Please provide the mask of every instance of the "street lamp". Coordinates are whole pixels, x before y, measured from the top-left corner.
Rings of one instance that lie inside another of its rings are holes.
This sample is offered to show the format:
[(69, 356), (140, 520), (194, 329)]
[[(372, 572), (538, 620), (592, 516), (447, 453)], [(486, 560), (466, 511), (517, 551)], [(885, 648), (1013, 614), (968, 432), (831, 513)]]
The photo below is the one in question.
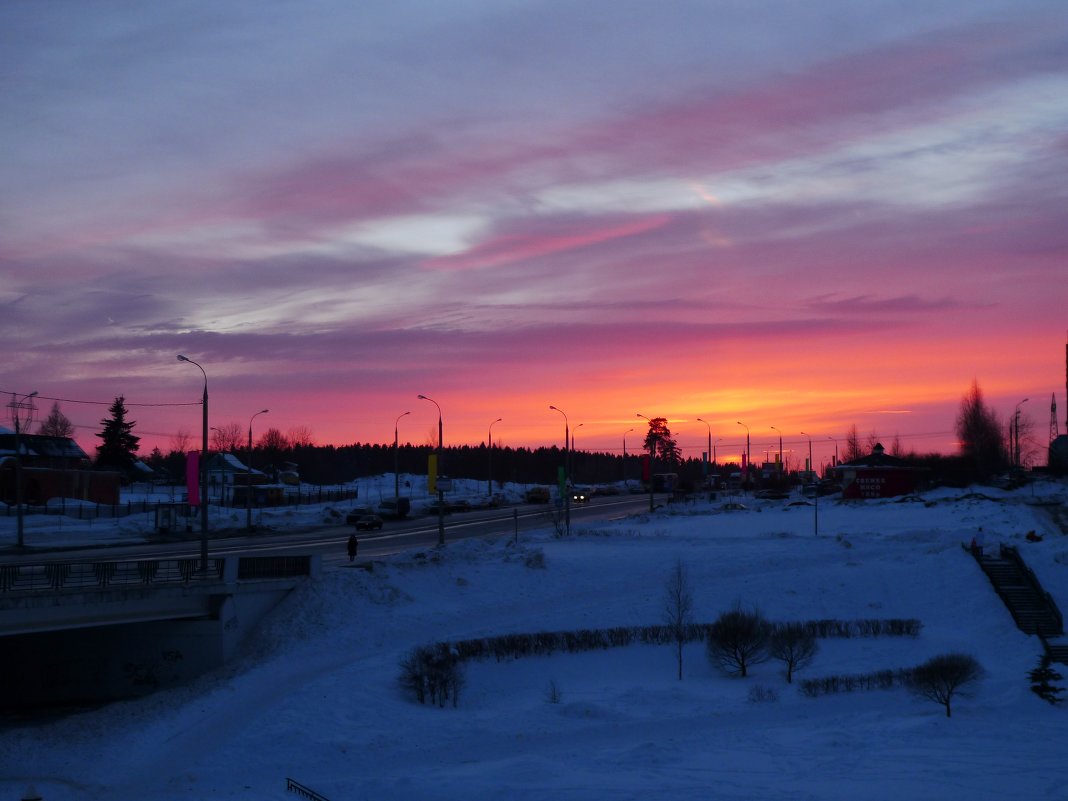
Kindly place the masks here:
[(700, 422), (704, 423), (708, 430), (708, 449), (705, 455), (706, 469), (709, 462), (712, 458), (712, 448), (711, 427), (708, 422), (701, 418), (695, 418)]
[(252, 459), (252, 423), (255, 418), (261, 414), (269, 413), (269, 409), (264, 409), (252, 415), (250, 419), (248, 433), (247, 477), (246, 484), (246, 493), (247, 531), (253, 531), (252, 520), (252, 467), (251, 463)]
[(626, 434), (631, 432), (635, 429), (632, 428), (623, 433), (623, 467), (624, 489), (629, 490), (627, 484), (626, 445)]
[(438, 403), (425, 395), (419, 394), (416, 398), (429, 401), (434, 404), (438, 411), (438, 436), (437, 459), (435, 482), (438, 492), (439, 546), (443, 546), (445, 542), (444, 509), (444, 491), (439, 480), (441, 469), (443, 432), (443, 427), (441, 410)]
[(779, 434), (779, 451), (778, 470), (780, 477), (782, 476), (784, 467), (783, 462), (782, 433), (776, 426), (770, 426), (771, 429), (777, 431)]
[(712, 455), (713, 459), (713, 466), (715, 469), (718, 465), (716, 455), (716, 447), (719, 441), (722, 441), (723, 438), (717, 438), (713, 443), (712, 447), (713, 451)]
[[(403, 417), (410, 414), (410, 411), (406, 411), (397, 417), (395, 421), (394, 452), (394, 465), (395, 487), (395, 501), (399, 501), (399, 442), (398, 438), (399, 420)], [(399, 502), (397, 508), (399, 512)]]
[[(819, 482), (814, 482), (814, 492), (813, 496), (814, 508), (814, 535), (818, 537), (818, 508), (819, 486)], [(811, 436), (803, 432), (800, 433), (808, 438), (809, 452), (809, 471), (814, 471)]]
[(201, 365), (185, 356), (178, 353), (176, 360), (189, 363), (200, 369), (204, 378), (204, 385), (202, 403), (202, 421), (203, 425), (202, 440), (202, 451), (200, 461), (200, 471), (201, 497), (200, 501), (201, 533), (201, 571), (207, 571), (208, 567), (208, 488), (207, 473), (209, 417), (208, 390), (206, 372)]
[(746, 444), (746, 461), (745, 482), (748, 486), (751, 471), (750, 432), (749, 427), (745, 424), (739, 421), (737, 424), (745, 428), (747, 433)]
[[(834, 466), (837, 467), (839, 458), (838, 455), (838, 446), (837, 439), (828, 435), (828, 439), (834, 442), (835, 446), (834, 462)], [(814, 465), (810, 465), (810, 470), (814, 470)]]
[(488, 455), (487, 488), (488, 497), (492, 500), (492, 450), (493, 446), (492, 441), (492, 427), (498, 422), (502, 422), (503, 418), (498, 418), (490, 423), (488, 430)]
[(1014, 464), (1016, 468), (1021, 468), (1021, 460), (1019, 436), (1019, 428), (1020, 406), (1028, 401), (1030, 398), (1025, 398), (1016, 404), (1014, 416), (1015, 437)]
[[(654, 495), (654, 487), (653, 474), (655, 454), (655, 439), (649, 435), (649, 448), (650, 452), (649, 471), (648, 480), (649, 478), (649, 507), (650, 513), (655, 512)], [(650, 424), (650, 435), (652, 430), (651, 419), (641, 413), (637, 413), (637, 417), (644, 419)]]
[(12, 413), (15, 429), (16, 504), (17, 510), (17, 546), (21, 549), (24, 545), (24, 525), (22, 469), (22, 461), (20, 440), (21, 424), (21, 409), (23, 404), (29, 401), (31, 405), (30, 409), (32, 414), (32, 398), (36, 397), (39, 392), (35, 391), (24, 396), (19, 401), (17, 395), (13, 395), (12, 406)]
[(565, 529), (568, 536), (570, 535), (570, 503), (571, 499), (570, 484), (570, 449), (569, 445), (570, 437), (570, 432), (568, 419), (566, 413), (554, 405), (550, 405), (549, 409), (559, 412), (565, 418), (565, 426), (564, 481), (561, 489), (564, 495), (565, 521)]

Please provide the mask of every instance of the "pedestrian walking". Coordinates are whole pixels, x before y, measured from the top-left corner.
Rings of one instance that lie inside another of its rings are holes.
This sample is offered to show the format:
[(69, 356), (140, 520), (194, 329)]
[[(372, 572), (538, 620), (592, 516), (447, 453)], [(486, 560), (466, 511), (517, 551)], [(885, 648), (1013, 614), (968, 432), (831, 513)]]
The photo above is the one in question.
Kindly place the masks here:
[(351, 534), (348, 540), (347, 547), (347, 552), (349, 557), (349, 561), (353, 562), (357, 554), (358, 548), (358, 541), (355, 534)]

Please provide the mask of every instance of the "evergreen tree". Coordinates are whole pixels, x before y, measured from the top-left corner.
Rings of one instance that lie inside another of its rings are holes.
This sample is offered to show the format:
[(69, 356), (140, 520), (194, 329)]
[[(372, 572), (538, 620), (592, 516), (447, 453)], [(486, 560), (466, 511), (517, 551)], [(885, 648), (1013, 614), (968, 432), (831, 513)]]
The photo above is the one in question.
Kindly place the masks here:
[(41, 425), (38, 431), (39, 435), (71, 438), (74, 432), (74, 427), (72, 423), (61, 411), (58, 402), (54, 402), (48, 417)]
[(666, 466), (673, 466), (681, 461), (681, 452), (668, 427), (666, 418), (656, 417), (649, 420), (649, 430), (644, 441), (645, 450), (652, 452), (655, 458), (661, 459)]
[(140, 438), (131, 433), (136, 422), (126, 420), (127, 411), (123, 396), (119, 396), (109, 409), (110, 417), (102, 420), (103, 430), (95, 435), (103, 441), (97, 448), (96, 465), (101, 468), (128, 471), (135, 462)]

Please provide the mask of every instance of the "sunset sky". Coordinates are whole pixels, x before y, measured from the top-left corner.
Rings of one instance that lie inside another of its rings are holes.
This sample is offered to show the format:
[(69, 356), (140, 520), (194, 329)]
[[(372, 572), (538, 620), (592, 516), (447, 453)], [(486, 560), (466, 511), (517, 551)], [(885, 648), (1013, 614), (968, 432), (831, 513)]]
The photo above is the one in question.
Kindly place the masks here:
[(38, 421), (57, 397), (87, 451), (114, 396), (125, 395), (146, 452), (183, 430), (200, 440), (200, 407), (201, 392), (201, 371), (175, 358), (184, 353), (207, 371), (212, 426), (256, 420), (256, 429), (309, 427), (317, 443), (392, 442), (397, 417), (401, 442), (426, 443), (436, 434), (438, 401), (447, 445), (480, 444), (488, 435), (506, 446), (563, 444), (563, 409), (582, 449), (638, 448), (647, 416), (665, 416), (685, 455), (700, 457), (711, 431), (720, 461), (740, 453), (749, 426), (754, 460), (782, 435), (796, 459), (810, 433), (817, 461), (825, 461), (851, 425), (919, 451), (953, 452), (954, 416), (973, 378), (1004, 420), (1020, 407), (1044, 442), (1054, 391), (1064, 434), (1068, 273), (1068, 4), (1060, 0), (567, 1), (97, 2), (46, 2), (0, 5), (0, 393), (39, 391)]

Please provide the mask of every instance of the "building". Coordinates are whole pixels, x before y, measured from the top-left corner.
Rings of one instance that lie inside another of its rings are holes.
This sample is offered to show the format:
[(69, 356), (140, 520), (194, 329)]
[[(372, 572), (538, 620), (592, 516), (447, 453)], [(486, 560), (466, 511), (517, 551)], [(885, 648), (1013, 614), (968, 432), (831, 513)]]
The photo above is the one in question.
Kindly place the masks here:
[[(113, 471), (100, 471), (91, 469), (89, 457), (72, 438), (26, 434), (19, 434), (18, 448), (21, 459), (22, 501), (28, 505), (44, 505), (54, 498), (66, 498), (105, 504), (119, 503), (120, 473)], [(14, 433), (4, 430), (0, 434), (0, 500), (12, 505), (17, 501), (16, 483), (17, 465)]]
[(870, 455), (831, 468), (839, 477), (842, 487), (842, 499), (882, 498), (893, 497), (909, 494), (916, 491), (924, 474), (924, 469), (910, 466), (902, 459), (886, 454), (881, 444), (876, 444)]

